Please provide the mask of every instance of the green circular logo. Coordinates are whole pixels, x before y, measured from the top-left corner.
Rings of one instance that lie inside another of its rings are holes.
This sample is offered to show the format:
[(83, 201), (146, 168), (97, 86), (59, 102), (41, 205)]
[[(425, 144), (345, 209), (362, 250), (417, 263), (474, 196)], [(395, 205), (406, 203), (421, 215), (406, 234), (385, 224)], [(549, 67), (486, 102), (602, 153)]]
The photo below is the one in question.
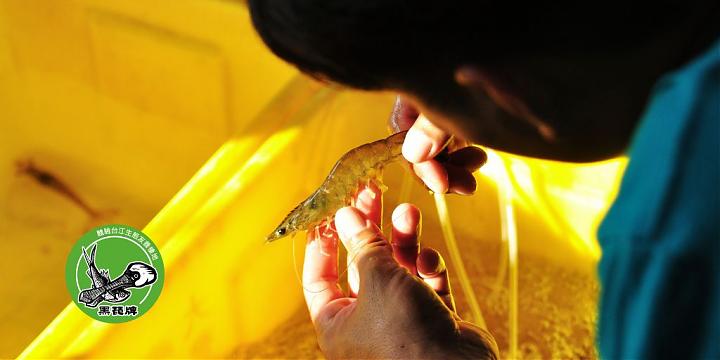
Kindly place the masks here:
[(111, 323), (125, 322), (138, 318), (147, 312), (159, 297), (164, 283), (164, 266), (162, 258), (157, 248), (147, 235), (129, 226), (116, 224), (97, 227), (83, 235), (70, 252), (66, 265), (66, 285), (75, 304), (84, 312), (96, 320)]

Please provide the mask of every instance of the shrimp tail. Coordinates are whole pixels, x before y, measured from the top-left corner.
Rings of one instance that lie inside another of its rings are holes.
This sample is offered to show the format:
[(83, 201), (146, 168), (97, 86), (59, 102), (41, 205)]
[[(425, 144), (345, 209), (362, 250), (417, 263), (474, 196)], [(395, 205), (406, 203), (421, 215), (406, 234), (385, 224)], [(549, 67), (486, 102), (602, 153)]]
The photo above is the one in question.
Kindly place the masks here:
[(394, 160), (402, 154), (402, 146), (407, 135), (407, 131), (402, 131), (389, 136), (385, 140), (389, 150), (389, 152)]

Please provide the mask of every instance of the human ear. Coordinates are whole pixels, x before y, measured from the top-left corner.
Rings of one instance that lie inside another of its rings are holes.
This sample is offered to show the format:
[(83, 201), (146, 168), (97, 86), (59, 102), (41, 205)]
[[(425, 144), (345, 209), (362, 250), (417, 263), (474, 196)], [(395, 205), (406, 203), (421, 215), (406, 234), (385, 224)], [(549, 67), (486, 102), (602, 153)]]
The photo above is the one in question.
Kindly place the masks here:
[(490, 72), (474, 65), (465, 65), (457, 68), (455, 72), (455, 80), (457, 84), (465, 89), (475, 96), (481, 96), (485, 94), (491, 98), (495, 103), (510, 113), (516, 116), (524, 116), (527, 111), (527, 106), (513, 94), (512, 87), (508, 82), (500, 76), (491, 74)]
[(456, 83), (462, 87), (471, 88), (476, 88), (480, 87), (483, 88), (487, 85), (485, 83), (487, 80), (483, 70), (481, 70), (478, 66), (470, 65), (464, 65), (457, 68), (454, 73)]

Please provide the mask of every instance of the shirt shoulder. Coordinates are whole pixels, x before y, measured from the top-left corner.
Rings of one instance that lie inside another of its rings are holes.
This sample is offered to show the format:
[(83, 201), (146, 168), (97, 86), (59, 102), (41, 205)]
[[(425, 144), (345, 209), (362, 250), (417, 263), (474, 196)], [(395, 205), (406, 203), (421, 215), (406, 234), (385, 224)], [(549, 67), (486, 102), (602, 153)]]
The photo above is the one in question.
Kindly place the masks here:
[(630, 160), (622, 181), (621, 188), (617, 198), (604, 220), (599, 231), (599, 239), (603, 248), (618, 247), (645, 247), (663, 239), (668, 242), (685, 241), (693, 235), (703, 234), (718, 237), (718, 216), (720, 212), (720, 170), (720, 41), (717, 42), (703, 54), (682, 68), (661, 78), (655, 87), (644, 115), (636, 132), (629, 150)]

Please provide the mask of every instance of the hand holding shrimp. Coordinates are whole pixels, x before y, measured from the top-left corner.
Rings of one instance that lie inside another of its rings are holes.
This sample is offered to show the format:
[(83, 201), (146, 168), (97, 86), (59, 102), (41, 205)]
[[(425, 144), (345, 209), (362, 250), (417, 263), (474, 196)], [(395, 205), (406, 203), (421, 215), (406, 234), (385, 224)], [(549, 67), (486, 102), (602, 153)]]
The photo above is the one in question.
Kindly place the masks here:
[[(270, 242), (303, 230), (315, 230), (324, 221), (329, 228), (334, 212), (341, 207), (351, 204), (352, 197), (361, 186), (376, 182), (380, 183), (383, 169), (388, 164), (399, 159), (403, 155), (413, 163), (412, 167), (416, 174), (434, 191), (444, 193), (449, 190), (458, 194), (471, 194), (475, 191), (476, 183), (472, 173), (484, 164), (487, 158), (483, 150), (476, 147), (466, 146), (450, 154), (440, 153), (450, 140), (450, 136), (433, 126), (422, 126), (424, 117), (420, 116), (415, 124), (407, 132), (407, 127), (415, 121), (409, 112), (395, 111), (391, 117), (391, 127), (396, 128), (400, 126), (405, 129), (386, 138), (360, 146), (349, 151), (340, 158), (319, 188), (290, 212), (277, 228), (265, 240)], [(428, 141), (425, 133), (431, 130), (439, 136), (435, 141)], [(407, 154), (418, 151), (425, 153), (421, 159)], [(433, 158), (444, 154), (447, 159), (441, 163)], [(418, 146), (426, 148), (427, 151), (417, 149)]]
[(455, 137), (432, 122), (410, 103), (402, 98), (398, 97), (389, 118), (389, 127), (395, 131), (407, 131), (407, 135), (403, 145), (402, 152), (406, 160), (410, 162), (414, 173), (433, 191), (439, 193), (453, 193), (463, 195), (473, 194), (477, 184), (472, 174), (486, 162), (487, 157), (482, 149), (472, 146), (466, 141)]
[[(419, 239), (421, 219), (420, 211), (413, 204), (400, 204), (392, 214), (392, 239), (389, 243), (381, 232), (382, 192), (372, 185), (361, 190), (357, 197), (356, 207), (344, 207), (335, 214), (336, 233), (323, 235), (312, 231), (308, 233), (303, 272), (304, 297), (317, 333), (319, 346), (328, 358), (419, 358), (437, 358), (457, 356), (460, 352), (457, 343), (469, 344), (475, 355), (497, 353), (497, 348), (487, 332), (461, 320), (455, 312), (447, 270), (440, 254), (429, 247), (420, 251)], [(339, 283), (338, 260), (338, 238), (348, 251), (348, 258), (353, 259), (350, 274), (356, 273), (357, 277), (348, 276), (349, 292), (344, 293)]]

